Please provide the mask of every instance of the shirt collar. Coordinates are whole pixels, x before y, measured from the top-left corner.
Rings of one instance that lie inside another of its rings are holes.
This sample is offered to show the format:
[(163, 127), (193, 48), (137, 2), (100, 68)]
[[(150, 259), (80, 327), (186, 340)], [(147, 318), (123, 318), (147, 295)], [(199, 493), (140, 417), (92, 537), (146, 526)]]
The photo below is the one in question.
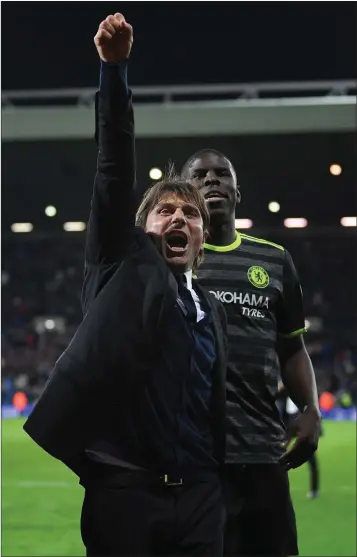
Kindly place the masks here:
[(186, 279), (186, 286), (188, 289), (192, 289), (192, 270), (190, 270), (185, 273), (184, 272)]

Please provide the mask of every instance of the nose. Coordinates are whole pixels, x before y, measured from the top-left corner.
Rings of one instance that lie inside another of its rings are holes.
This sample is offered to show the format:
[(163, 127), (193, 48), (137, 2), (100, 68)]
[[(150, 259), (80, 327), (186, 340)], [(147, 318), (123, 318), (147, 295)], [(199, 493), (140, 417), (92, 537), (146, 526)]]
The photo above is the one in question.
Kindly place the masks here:
[(219, 185), (220, 183), (219, 179), (217, 176), (215, 171), (213, 170), (208, 170), (208, 171), (205, 177), (205, 185), (216, 184), (214, 185)]
[(172, 221), (176, 223), (185, 223), (185, 215), (181, 208), (178, 207), (175, 211), (172, 216)]

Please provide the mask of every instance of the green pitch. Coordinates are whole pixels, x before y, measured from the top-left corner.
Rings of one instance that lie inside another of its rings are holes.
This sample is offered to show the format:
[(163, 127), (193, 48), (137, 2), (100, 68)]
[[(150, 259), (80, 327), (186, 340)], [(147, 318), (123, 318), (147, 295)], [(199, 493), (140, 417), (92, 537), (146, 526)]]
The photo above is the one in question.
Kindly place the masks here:
[[(44, 453), (22, 432), (22, 420), (7, 420), (2, 423), (2, 556), (76, 556), (85, 554), (79, 532), (79, 521), (83, 492), (74, 475), (61, 464)], [(321, 498), (310, 502), (305, 498), (308, 487), (308, 468), (305, 466), (291, 473), (291, 482), (297, 517), (301, 556), (356, 556), (356, 423), (325, 422), (325, 436), (321, 439), (319, 451), (322, 485)]]

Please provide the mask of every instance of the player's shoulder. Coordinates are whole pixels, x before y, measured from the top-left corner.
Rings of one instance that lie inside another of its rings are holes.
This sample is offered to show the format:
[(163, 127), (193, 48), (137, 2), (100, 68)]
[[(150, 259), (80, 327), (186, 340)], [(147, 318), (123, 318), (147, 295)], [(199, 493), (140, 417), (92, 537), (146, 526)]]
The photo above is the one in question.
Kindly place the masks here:
[(284, 246), (281, 245), (266, 239), (255, 237), (244, 233), (240, 233), (241, 245), (250, 245), (254, 250), (254, 247), (264, 248), (265, 247), (268, 249), (276, 250), (283, 253), (287, 251)]
[(270, 257), (285, 259), (290, 256), (285, 247), (281, 245), (266, 239), (260, 238), (238, 231), (236, 231), (236, 238), (231, 244), (223, 246), (219, 246), (207, 243), (205, 243), (205, 256), (208, 255), (208, 257), (220, 255), (220, 256), (239, 257), (242, 255), (242, 251), (244, 251), (246, 255), (259, 256), (265, 255), (269, 260)]

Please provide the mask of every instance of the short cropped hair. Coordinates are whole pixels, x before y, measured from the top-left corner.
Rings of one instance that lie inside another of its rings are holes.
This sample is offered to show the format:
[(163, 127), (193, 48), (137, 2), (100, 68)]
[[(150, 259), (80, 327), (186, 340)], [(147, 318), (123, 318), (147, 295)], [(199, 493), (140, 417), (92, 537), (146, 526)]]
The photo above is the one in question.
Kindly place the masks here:
[(221, 152), (215, 149), (210, 148), (206, 148), (196, 152), (190, 156), (184, 164), (181, 171), (181, 178), (187, 180), (189, 175), (189, 170), (195, 160), (207, 154), (213, 154), (219, 157), (226, 159), (230, 164), (233, 170), (235, 175), (236, 175), (235, 169), (228, 157)]
[[(202, 194), (197, 188), (170, 172), (168, 176), (164, 177), (161, 181), (154, 184), (147, 190), (137, 211), (136, 216), (136, 225), (145, 228), (147, 220), (149, 214), (160, 201), (164, 197), (168, 194), (172, 194), (196, 206), (198, 209), (202, 219), (204, 235), (208, 232), (209, 222), (209, 214), (205, 200)], [(200, 253), (194, 263), (195, 270), (203, 260), (203, 253)]]

